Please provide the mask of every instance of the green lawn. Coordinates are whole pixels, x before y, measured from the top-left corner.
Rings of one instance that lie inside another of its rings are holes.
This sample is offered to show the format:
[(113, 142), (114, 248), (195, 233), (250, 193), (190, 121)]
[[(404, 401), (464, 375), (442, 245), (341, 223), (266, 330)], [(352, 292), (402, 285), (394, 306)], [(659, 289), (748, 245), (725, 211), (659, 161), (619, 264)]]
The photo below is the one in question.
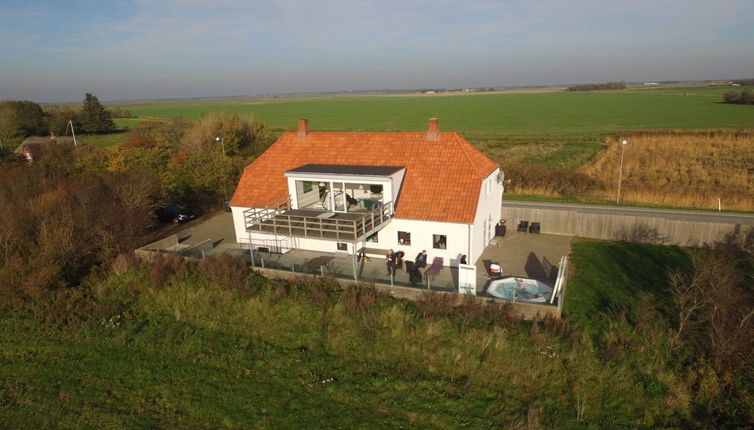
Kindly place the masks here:
[(128, 136), (128, 132), (117, 132), (115, 133), (103, 134), (93, 135), (95, 134), (85, 135), (77, 135), (77, 138), (89, 145), (95, 147), (109, 147), (124, 144)]
[(143, 316), (137, 321), (122, 319), (119, 327), (98, 325), (75, 331), (44, 331), (26, 319), (0, 319), (0, 330), (5, 334), (0, 349), (0, 428), (360, 428), (412, 428), (429, 426), (478, 428), (485, 425), (483, 414), (485, 406), (478, 397), (466, 399), (446, 395), (448, 383), (442, 378), (407, 381), (388, 372), (363, 373), (322, 351), (288, 350), (249, 338), (198, 328), (169, 316), (148, 318)]
[(640, 293), (651, 294), (654, 302), (661, 306), (669, 303), (669, 296), (667, 276), (669, 270), (676, 269), (691, 271), (691, 256), (682, 248), (668, 246), (619, 242), (578, 241), (572, 245), (571, 261), (574, 273), (567, 286), (566, 298), (564, 302), (564, 311), (576, 324), (592, 333), (599, 332), (616, 314), (633, 308), (638, 302)]
[(730, 88), (694, 86), (683, 87), (597, 92), (519, 92), (486, 94), (442, 95), (325, 97), (306, 99), (287, 99), (172, 102), (126, 105), (122, 106), (141, 118), (167, 118), (180, 117), (193, 120), (211, 111), (228, 110), (242, 114), (256, 114), (273, 127), (294, 128), (298, 118), (309, 118), (312, 130), (424, 130), (428, 117), (440, 117), (442, 129), (457, 131), (474, 136), (474, 140), (489, 136), (576, 136), (618, 133), (625, 130), (677, 128), (681, 129), (754, 127), (754, 107), (721, 103), (722, 94)]

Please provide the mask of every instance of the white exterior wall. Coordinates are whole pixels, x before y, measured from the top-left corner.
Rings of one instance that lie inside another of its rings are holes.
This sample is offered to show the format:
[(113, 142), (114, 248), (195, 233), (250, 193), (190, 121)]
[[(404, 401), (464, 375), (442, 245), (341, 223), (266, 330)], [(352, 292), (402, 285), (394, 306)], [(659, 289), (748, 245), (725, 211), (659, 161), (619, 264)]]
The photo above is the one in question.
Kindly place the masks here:
[(231, 206), (232, 215), (237, 243), (248, 243), (248, 235), (246, 231), (244, 215), (243, 212), (249, 209), (248, 207), (237, 207)]
[(405, 175), (406, 169), (404, 168), (395, 173), (391, 176), (390, 199), (385, 198), (383, 202), (391, 202), (393, 206), (393, 211), (395, 208), (396, 201), (399, 197), (400, 190)]
[(479, 258), (489, 242), (495, 236), (495, 227), (501, 218), (502, 195), (504, 190), (503, 185), (496, 179), (500, 171), (499, 167), (483, 180), (479, 193), (478, 205), (472, 230), (473, 237), (469, 263), (474, 264)]
[[(433, 257), (443, 257), (445, 266), (456, 265), (461, 255), (468, 255), (470, 224), (438, 222), (434, 221), (424, 221), (393, 218), (387, 226), (378, 232), (379, 243), (368, 242), (366, 246), (370, 248), (377, 248), (387, 250), (402, 251), (406, 254), (404, 258), (413, 261), (417, 254), (423, 250), (427, 250), (429, 266), (432, 262)], [(433, 234), (441, 234), (447, 237), (447, 250), (433, 249)], [(411, 246), (403, 245), (398, 243), (398, 231), (411, 232)]]

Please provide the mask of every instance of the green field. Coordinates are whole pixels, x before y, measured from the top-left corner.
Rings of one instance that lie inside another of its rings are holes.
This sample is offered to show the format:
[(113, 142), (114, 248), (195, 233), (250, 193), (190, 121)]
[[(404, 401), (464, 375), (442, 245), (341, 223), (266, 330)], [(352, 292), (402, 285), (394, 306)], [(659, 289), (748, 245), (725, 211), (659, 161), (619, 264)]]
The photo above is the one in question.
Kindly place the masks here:
[(554, 135), (600, 135), (618, 133), (625, 130), (647, 129), (740, 128), (754, 127), (754, 114), (749, 106), (721, 104), (723, 93), (730, 88), (693, 86), (601, 92), (521, 92), (451, 95), (360, 96), (293, 99), (187, 101), (125, 105), (121, 106), (140, 118), (175, 118), (196, 119), (211, 111), (228, 110), (241, 114), (256, 114), (273, 127), (294, 128), (298, 118), (309, 118), (312, 130), (351, 130), (382, 131), (423, 130), (428, 117), (439, 117), (442, 129), (462, 132), (472, 140), (501, 136)]
[(188, 120), (195, 120), (210, 112), (231, 111), (241, 115), (256, 115), (271, 127), (274, 134), (295, 128), (299, 118), (309, 118), (311, 129), (321, 131), (405, 131), (425, 129), (428, 117), (439, 117), (442, 130), (457, 131), (491, 158), (501, 163), (522, 162), (556, 168), (574, 170), (591, 160), (603, 149), (602, 140), (629, 130), (672, 129), (754, 128), (754, 107), (721, 103), (722, 95), (729, 87), (691, 86), (670, 86), (650, 89), (638, 88), (618, 91), (572, 92), (554, 90), (436, 95), (411, 94), (398, 95), (325, 96), (306, 98), (237, 99), (161, 102), (120, 105), (139, 118), (116, 120), (120, 127), (133, 126), (142, 120), (182, 118)]

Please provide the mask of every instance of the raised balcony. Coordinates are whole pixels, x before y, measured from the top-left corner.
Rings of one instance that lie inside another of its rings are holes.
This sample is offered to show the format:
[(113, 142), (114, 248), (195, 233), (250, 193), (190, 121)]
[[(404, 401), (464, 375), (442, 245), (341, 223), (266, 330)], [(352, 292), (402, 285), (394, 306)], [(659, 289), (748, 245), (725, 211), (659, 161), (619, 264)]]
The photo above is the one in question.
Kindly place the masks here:
[(272, 234), (347, 242), (357, 242), (378, 231), (389, 222), (393, 214), (392, 202), (382, 203), (365, 211), (351, 212), (332, 212), (324, 210), (308, 209), (290, 209), (291, 205), (289, 198), (282, 198), (258, 208), (250, 208), (244, 212), (246, 231)]

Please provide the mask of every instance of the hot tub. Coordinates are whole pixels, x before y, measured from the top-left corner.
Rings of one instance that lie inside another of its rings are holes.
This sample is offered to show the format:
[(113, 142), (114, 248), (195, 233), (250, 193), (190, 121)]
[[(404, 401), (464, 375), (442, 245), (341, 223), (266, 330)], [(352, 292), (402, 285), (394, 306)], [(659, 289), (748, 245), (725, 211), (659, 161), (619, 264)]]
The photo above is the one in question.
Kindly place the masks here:
[(549, 302), (553, 292), (553, 288), (543, 282), (528, 278), (514, 277), (507, 277), (502, 279), (492, 281), (487, 290), (489, 294), (495, 297), (513, 301), (532, 303), (544, 303)]

